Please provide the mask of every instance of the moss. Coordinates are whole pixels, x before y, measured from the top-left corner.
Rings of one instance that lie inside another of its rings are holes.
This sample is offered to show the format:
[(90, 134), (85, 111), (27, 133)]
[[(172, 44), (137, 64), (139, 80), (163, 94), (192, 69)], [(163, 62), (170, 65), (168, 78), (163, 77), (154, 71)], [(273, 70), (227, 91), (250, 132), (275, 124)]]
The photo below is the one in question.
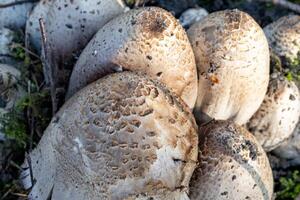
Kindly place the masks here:
[(300, 193), (300, 174), (298, 170), (296, 170), (292, 172), (292, 174), (286, 177), (281, 177), (279, 180), (279, 190), (276, 194), (277, 198), (275, 199), (282, 200), (295, 199)]

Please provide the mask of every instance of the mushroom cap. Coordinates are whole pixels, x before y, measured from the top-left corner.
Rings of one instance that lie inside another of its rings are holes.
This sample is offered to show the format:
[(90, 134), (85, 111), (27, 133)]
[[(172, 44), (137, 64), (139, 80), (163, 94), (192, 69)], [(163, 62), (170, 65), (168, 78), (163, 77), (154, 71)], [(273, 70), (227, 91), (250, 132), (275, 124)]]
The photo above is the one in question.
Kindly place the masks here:
[(260, 107), (257, 111), (251, 118), (247, 124), (247, 127), (250, 132), (255, 135), (256, 138), (266, 151), (270, 151), (276, 148), (282, 143), (289, 137), (290, 137), (297, 124), (300, 114), (300, 96), (299, 91), (297, 87), (293, 81), (288, 81), (284, 76), (278, 75), (276, 72), (271, 75), (270, 83), (269, 84), (267, 93), (263, 102)]
[(39, 19), (41, 17), (45, 17), (45, 27), (48, 41), (52, 48), (53, 52), (55, 52), (55, 59), (60, 63), (68, 62), (72, 58), (87, 44), (92, 37), (104, 24), (124, 11), (125, 7), (123, 1), (119, 0), (74, 0), (70, 1), (66, 0), (41, 0), (32, 13), (27, 24), (27, 35), (30, 35), (31, 42), (37, 49), (39, 52), (41, 49)]
[(272, 152), (278, 157), (284, 160), (287, 160), (290, 165), (300, 165), (300, 122), (298, 121), (297, 125), (289, 139), (283, 143)]
[(122, 70), (137, 71), (145, 73), (151, 77), (159, 80), (165, 84), (177, 94), (191, 109), (194, 106), (197, 95), (197, 77), (195, 61), (192, 49), (184, 30), (177, 20), (168, 12), (160, 8), (152, 7), (148, 7), (130, 11), (112, 20), (99, 30), (95, 36), (86, 47), (80, 56), (73, 70), (70, 81), (67, 98), (86, 85), (110, 73)]
[[(18, 29), (24, 27), (26, 22), (27, 17), (32, 8), (34, 4), (31, 2), (23, 2), (25, 3), (16, 4), (16, 5), (3, 8), (0, 8), (0, 27), (4, 27), (14, 29)], [(0, 4), (2, 4), (4, 5), (16, 2), (20, 2), (24, 0), (0, 0)]]
[(182, 13), (179, 19), (180, 22), (183, 27), (187, 28), (191, 26), (193, 24), (201, 20), (206, 16), (209, 14), (208, 11), (203, 8), (199, 7), (201, 8), (192, 8), (188, 9)]
[[(193, 115), (183, 101), (159, 82), (131, 72), (123, 72), (109, 75), (92, 83), (78, 92), (63, 106), (46, 130), (38, 146), (30, 155), (35, 183), (30, 194), (30, 199), (46, 199), (53, 187), (52, 199), (75, 199), (143, 199), (143, 193), (147, 198), (162, 199), (182, 199), (187, 198), (188, 183), (196, 165), (198, 145), (197, 128)], [(29, 177), (23, 180), (26, 186), (30, 186)], [(29, 174), (28, 170), (23, 172), (23, 175)]]
[(287, 16), (281, 17), (281, 18), (274, 22), (264, 27), (264, 31), (268, 40), (271, 50), (277, 55), (284, 58), (289, 61), (294, 61), (295, 59), (299, 59), (300, 61), (300, 16), (298, 15), (289, 15)]
[(212, 199), (216, 200), (227, 199), (264, 199), (268, 200), (272, 198), (273, 190), (273, 180), (272, 171), (267, 157), (264, 151), (255, 138), (255, 137), (242, 127), (228, 121), (214, 121), (213, 121), (199, 128), (199, 143), (198, 166), (194, 172), (190, 184), (190, 200), (201, 200)]
[(259, 107), (267, 90), (269, 78), (269, 52), (267, 40), (262, 30), (252, 17), (245, 13), (236, 9), (234, 10), (226, 10), (212, 13), (199, 22), (195, 23), (188, 31), (188, 35), (194, 51), (198, 72), (199, 79), (197, 100), (194, 111), (196, 119), (201, 123), (213, 118), (221, 120), (231, 119), (238, 124), (244, 124), (254, 113)]

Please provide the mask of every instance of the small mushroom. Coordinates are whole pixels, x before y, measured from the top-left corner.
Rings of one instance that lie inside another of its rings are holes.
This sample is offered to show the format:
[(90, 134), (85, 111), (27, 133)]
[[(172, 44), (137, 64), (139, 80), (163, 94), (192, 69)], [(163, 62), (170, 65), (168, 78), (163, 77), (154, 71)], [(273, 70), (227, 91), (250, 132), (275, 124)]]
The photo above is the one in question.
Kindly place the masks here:
[(188, 9), (184, 12), (181, 15), (179, 19), (181, 24), (184, 28), (188, 28), (193, 24), (201, 20), (206, 16), (208, 15), (208, 12), (203, 8), (192, 8)]
[(300, 62), (300, 16), (298, 15), (288, 15), (290, 16), (286, 16), (282, 17), (276, 21), (268, 25), (264, 28), (264, 31), (268, 40), (271, 50), (277, 55), (285, 59), (283, 60), (288, 62), (287, 63), (287, 64), (291, 64), (297, 60)]
[(280, 75), (275, 72), (271, 76), (271, 77), (267, 93), (263, 102), (258, 110), (252, 117), (247, 124), (247, 127), (250, 132), (255, 135), (258, 141), (263, 147), (266, 151), (270, 151), (276, 148), (282, 143), (289, 137), (290, 137), (297, 124), (300, 114), (300, 96), (299, 91), (297, 87), (293, 81), (288, 81), (285, 77)]
[(273, 180), (272, 171), (267, 157), (264, 151), (252, 134), (242, 127), (228, 121), (214, 121), (214, 120), (199, 128), (199, 147), (198, 162), (199, 164), (192, 177), (190, 184), (190, 200), (221, 200), (229, 199), (233, 200), (250, 199), (256, 200), (261, 199), (269, 200), (272, 198), (273, 190)]
[[(188, 199), (187, 194), (189, 180), (196, 165), (198, 143), (196, 123), (191, 112), (181, 99), (177, 97), (159, 82), (131, 72), (123, 72), (109, 75), (90, 84), (77, 93), (62, 107), (46, 130), (38, 146), (30, 155), (33, 178), (35, 182), (29, 196), (30, 199), (46, 199), (52, 195), (52, 199), (94, 200), (99, 199), (156, 199), (161, 200), (178, 199)], [(32, 186), (29, 174), (30, 170), (28, 169), (22, 173), (23, 181), (27, 187)], [(26, 162), (23, 167), (29, 166)]]
[(283, 143), (277, 148), (273, 151), (274, 154), (281, 159), (286, 161), (292, 166), (300, 165), (300, 122), (298, 122), (298, 123), (292, 134), (289, 138), (288, 140)]
[(0, 7), (0, 28), (4, 27), (8, 28), (15, 29), (23, 28), (25, 25), (27, 17), (32, 8), (34, 4), (33, 3), (29, 1), (19, 0), (0, 0), (0, 5), (2, 5), (2, 7)]
[(41, 50), (41, 36), (39, 24), (39, 18), (43, 17), (44, 19), (47, 39), (52, 48), (52, 51), (55, 52), (55, 60), (60, 62), (60, 64), (69, 62), (89, 41), (96, 32), (107, 22), (121, 13), (124, 12), (125, 6), (122, 0), (74, 0), (70, 1), (64, 0), (42, 0), (34, 9), (27, 23), (27, 35), (35, 48), (39, 51)]
[(201, 123), (207, 121), (211, 118), (222, 120), (230, 119), (240, 125), (246, 123), (259, 107), (267, 90), (269, 78), (269, 52), (267, 40), (262, 30), (252, 17), (245, 13), (236, 9), (216, 12), (210, 14), (202, 20), (192, 25), (188, 31), (188, 35), (194, 51), (198, 72), (199, 79), (197, 100), (194, 111), (196, 119)]
[(197, 76), (194, 55), (186, 34), (182, 27), (175, 18), (168, 12), (160, 8), (152, 7), (148, 7), (130, 11), (112, 20), (100, 29), (81, 54), (73, 70), (70, 81), (67, 98), (86, 85), (107, 74), (122, 70), (137, 71), (145, 73), (151, 77), (159, 80), (165, 84), (181, 97), (190, 108), (193, 108), (197, 94)]

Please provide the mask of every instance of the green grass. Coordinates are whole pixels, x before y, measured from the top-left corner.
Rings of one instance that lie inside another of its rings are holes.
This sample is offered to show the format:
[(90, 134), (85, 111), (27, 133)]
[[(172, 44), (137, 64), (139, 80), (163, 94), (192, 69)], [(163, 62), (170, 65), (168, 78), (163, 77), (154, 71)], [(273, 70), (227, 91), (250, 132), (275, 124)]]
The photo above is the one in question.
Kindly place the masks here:
[(279, 180), (279, 191), (275, 194), (277, 194), (277, 200), (284, 200), (295, 199), (299, 194), (300, 196), (300, 174), (298, 170), (296, 170), (292, 172), (292, 174), (286, 177), (281, 177)]

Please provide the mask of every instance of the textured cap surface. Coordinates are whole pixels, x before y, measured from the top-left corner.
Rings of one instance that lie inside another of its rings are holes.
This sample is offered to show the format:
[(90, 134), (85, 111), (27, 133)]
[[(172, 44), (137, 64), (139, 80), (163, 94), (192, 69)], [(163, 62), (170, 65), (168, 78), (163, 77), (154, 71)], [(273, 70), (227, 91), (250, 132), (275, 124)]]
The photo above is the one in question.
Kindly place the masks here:
[(193, 52), (184, 29), (170, 13), (162, 9), (154, 7), (149, 7), (136, 10), (132, 10), (112, 20), (99, 30), (95, 36), (89, 43), (82, 53), (77, 62), (72, 73), (67, 96), (69, 97), (81, 88), (93, 81), (105, 75), (113, 72), (122, 70), (139, 71), (159, 80), (165, 84), (184, 100), (190, 108), (193, 108), (197, 94), (197, 76), (195, 62)]
[(267, 40), (262, 30), (252, 17), (242, 11), (236, 10), (226, 10), (209, 14), (209, 15), (199, 22), (195, 23), (188, 31), (188, 35), (194, 51), (197, 66), (199, 79), (198, 96), (194, 112), (196, 119), (200, 122), (204, 122), (211, 118), (223, 120), (230, 119), (239, 124), (245, 123), (254, 113), (259, 107), (266, 93), (269, 79), (269, 52)]
[(190, 184), (190, 200), (221, 200), (225, 199), (236, 200), (246, 199), (265, 200), (269, 200), (272, 198), (273, 188), (273, 180), (272, 173), (267, 156), (252, 134), (245, 129), (230, 122), (226, 121), (213, 121), (199, 128), (199, 152), (198, 159), (199, 165), (196, 169), (192, 177)]
[[(148, 79), (143, 76), (134, 74), (130, 72), (124, 72), (107, 76), (89, 85), (76, 94), (63, 106), (47, 129), (37, 148), (30, 154), (34, 178), (36, 182), (30, 194), (30, 199), (46, 199), (52, 189), (52, 199), (88, 199), (110, 199), (114, 200), (125, 199), (143, 199), (147, 198), (162, 199), (186, 199), (189, 181), (196, 164), (198, 143), (197, 130), (194, 118), (188, 108), (181, 100), (159, 83)], [(23, 180), (26, 186), (30, 185), (28, 178)], [(23, 172), (23, 176), (29, 173), (28, 170)]]

